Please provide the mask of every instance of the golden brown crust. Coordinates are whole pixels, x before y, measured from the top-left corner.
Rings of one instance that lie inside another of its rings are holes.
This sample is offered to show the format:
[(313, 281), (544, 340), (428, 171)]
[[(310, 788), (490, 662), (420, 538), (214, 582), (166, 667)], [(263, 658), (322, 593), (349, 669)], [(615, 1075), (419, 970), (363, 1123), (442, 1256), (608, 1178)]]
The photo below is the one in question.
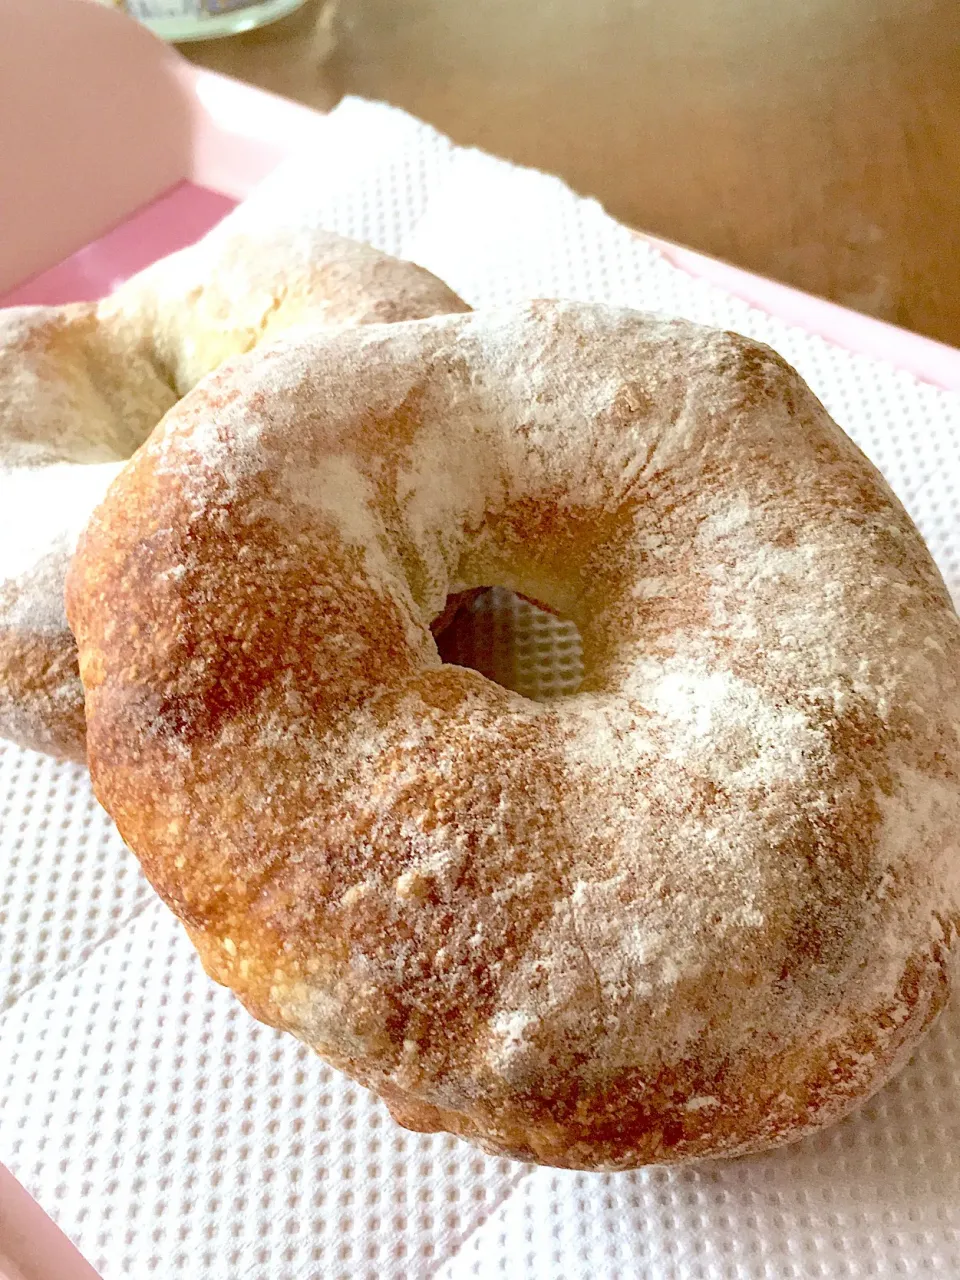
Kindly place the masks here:
[[(289, 1030), (383, 1097), (402, 1124), (457, 1133), (489, 1150), (556, 1165), (600, 1169), (751, 1151), (796, 1138), (844, 1114), (896, 1071), (947, 998), (960, 911), (958, 747), (960, 624), (920, 537), (884, 482), (775, 353), (743, 338), (603, 307), (541, 302), (524, 308), (282, 340), (222, 369), (179, 405), (117, 480), (86, 532), (68, 577), (67, 610), (79, 642), (95, 789), (162, 896), (184, 921), (210, 975), (233, 988), (256, 1017)], [(583, 638), (585, 678), (576, 696), (537, 705), (439, 657), (429, 629), (449, 596), (496, 582), (574, 618)]]
[(34, 750), (82, 761), (86, 759), (83, 693), (79, 678), (77, 648), (66, 622), (62, 597), (69, 554), (54, 550), (36, 562), (29, 572), (0, 586), (0, 724), (8, 737)]
[(0, 735), (51, 754), (84, 760), (85, 736), (74, 645), (62, 611), (63, 567), (78, 532), (115, 473), (177, 399), (224, 359), (298, 324), (338, 327), (467, 310), (465, 304), (432, 274), (361, 244), (315, 228), (263, 227), (243, 207), (196, 245), (153, 265), (98, 304), (20, 308), (0, 313)]

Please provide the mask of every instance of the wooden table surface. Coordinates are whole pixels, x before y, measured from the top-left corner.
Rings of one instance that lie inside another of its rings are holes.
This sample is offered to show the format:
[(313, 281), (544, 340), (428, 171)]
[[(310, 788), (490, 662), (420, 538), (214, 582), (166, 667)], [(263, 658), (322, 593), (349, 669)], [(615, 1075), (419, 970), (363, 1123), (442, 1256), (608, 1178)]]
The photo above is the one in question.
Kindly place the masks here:
[(960, 346), (960, 0), (551, 0), (312, 0), (293, 18), (240, 38), (183, 47), (196, 61), (315, 106), (329, 109), (344, 92), (381, 98), (416, 113), (456, 139), (559, 174), (627, 223)]

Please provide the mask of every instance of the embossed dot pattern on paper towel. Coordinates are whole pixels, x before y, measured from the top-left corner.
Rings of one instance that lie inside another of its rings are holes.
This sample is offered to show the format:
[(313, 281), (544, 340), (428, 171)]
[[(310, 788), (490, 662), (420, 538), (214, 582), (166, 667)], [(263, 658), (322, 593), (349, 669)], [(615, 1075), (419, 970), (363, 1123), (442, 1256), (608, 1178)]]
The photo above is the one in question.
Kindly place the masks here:
[(437, 642), (444, 661), (473, 668), (490, 679), (529, 698), (542, 701), (576, 693), (583, 676), (581, 639), (575, 624), (555, 617), (506, 589), (497, 587), (485, 592), (460, 611), (449, 628)]
[[(0, 745), (0, 1158), (7, 1162), (109, 1280), (156, 1275), (164, 1280), (313, 1280), (317, 1277), (482, 1277), (722, 1280), (823, 1277), (946, 1277), (960, 1274), (960, 1014), (949, 1009), (902, 1076), (846, 1123), (794, 1148), (734, 1163), (610, 1176), (557, 1173), (493, 1160), (443, 1135), (409, 1135), (394, 1124), (381, 1104), (290, 1039), (255, 1023), (228, 993), (208, 980), (179, 926), (157, 901), (92, 796), (84, 771)], [(956, 598), (960, 589), (960, 398), (921, 384), (887, 364), (841, 351), (674, 269), (647, 244), (552, 179), (458, 148), (421, 124), (382, 106), (347, 99), (328, 119), (314, 155), (281, 174), (252, 211), (254, 219), (316, 222), (421, 261), (478, 306), (560, 294), (670, 312), (740, 330), (769, 342), (800, 368), (834, 414), (883, 470), (922, 528)], [(529, 697), (571, 693), (580, 672), (576, 633), (501, 591), (479, 599), (468, 644), (494, 651)]]
[(955, 1145), (960, 1136), (960, 1008), (951, 1007), (901, 1076), (847, 1121), (797, 1145), (758, 1157), (672, 1169), (649, 1169), (623, 1175), (591, 1175), (535, 1170), (439, 1274), (446, 1280), (508, 1276), (523, 1280), (581, 1280), (585, 1277), (655, 1277), (667, 1280), (723, 1280), (758, 1277), (805, 1280), (809, 1277), (950, 1277), (960, 1275), (960, 1162)]
[(97, 943), (120, 928), (149, 901), (150, 892), (135, 859), (124, 846), (110, 820), (92, 797), (85, 769), (16, 748), (0, 741), (0, 1012), (45, 977), (77, 964)]
[(380, 1103), (290, 1038), (254, 1022), (228, 992), (209, 982), (177, 921), (155, 900), (134, 924), (107, 941), (74, 974), (33, 987), (0, 1021), (4, 1057), (0, 1075), (0, 1152), (29, 1187), (36, 1188), (91, 1261), (108, 1276), (308, 1276), (323, 1272), (346, 1276), (399, 1277), (442, 1257), (494, 1207), (516, 1171), (445, 1136), (412, 1135), (395, 1126)]

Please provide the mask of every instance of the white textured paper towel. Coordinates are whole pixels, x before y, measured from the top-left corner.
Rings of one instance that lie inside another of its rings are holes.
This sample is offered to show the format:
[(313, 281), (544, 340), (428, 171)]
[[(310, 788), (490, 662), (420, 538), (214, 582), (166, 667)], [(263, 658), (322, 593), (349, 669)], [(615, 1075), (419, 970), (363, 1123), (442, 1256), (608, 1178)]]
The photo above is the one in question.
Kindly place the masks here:
[[(903, 1074), (854, 1118), (796, 1147), (735, 1162), (603, 1176), (552, 1172), (490, 1159), (449, 1137), (410, 1135), (397, 1127), (380, 1104), (291, 1040), (256, 1024), (229, 995), (207, 979), (179, 927), (154, 897), (91, 795), (84, 771), (0, 746), (0, 1155), (107, 1278), (202, 1280), (509, 1276), (518, 1280), (657, 1277), (696, 1280), (828, 1277), (960, 1277), (960, 1008), (947, 1011)], [(262, 216), (304, 216), (424, 263), (476, 305), (549, 295), (612, 301), (731, 327), (771, 343), (802, 371), (837, 419), (883, 470), (921, 527), (955, 597), (960, 596), (960, 397), (925, 386), (889, 365), (845, 352), (762, 313), (667, 264), (651, 247), (553, 179), (459, 148), (399, 112), (349, 99), (329, 117), (311, 161), (272, 180), (273, 193), (256, 197)], [(576, 642), (518, 607), (516, 662), (531, 691), (563, 687), (576, 661)], [(481, 601), (481, 625), (503, 626), (511, 609)]]

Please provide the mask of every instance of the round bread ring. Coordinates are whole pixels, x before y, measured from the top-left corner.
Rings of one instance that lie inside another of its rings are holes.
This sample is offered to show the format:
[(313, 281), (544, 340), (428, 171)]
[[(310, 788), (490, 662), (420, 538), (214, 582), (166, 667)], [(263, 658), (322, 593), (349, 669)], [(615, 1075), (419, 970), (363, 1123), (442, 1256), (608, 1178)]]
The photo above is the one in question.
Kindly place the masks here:
[[(161, 895), (185, 924), (207, 970), (263, 1021), (288, 1030), (382, 1097), (404, 1126), (453, 1132), (493, 1152), (558, 1166), (610, 1169), (754, 1151), (795, 1139), (842, 1116), (899, 1068), (948, 997), (960, 910), (958, 742), (960, 625), (936, 568), (900, 502), (790, 367), (770, 349), (740, 336), (600, 306), (552, 303), (285, 340), (225, 366), (176, 408), (116, 481), (83, 535), (67, 584), (68, 616), (79, 642), (94, 788)], [(574, 619), (582, 633), (585, 677), (578, 694), (539, 705), (438, 657), (429, 626), (451, 592), (501, 583)]]
[(337, 327), (415, 318), (469, 309), (447, 286), (422, 268), (324, 230), (251, 227), (251, 212), (243, 206), (197, 244), (152, 265), (100, 303), (0, 310), (0, 736), (57, 756), (85, 759), (85, 730), (75, 645), (63, 612), (63, 579), (78, 532), (115, 474), (172, 405), (224, 359), (297, 324)]

